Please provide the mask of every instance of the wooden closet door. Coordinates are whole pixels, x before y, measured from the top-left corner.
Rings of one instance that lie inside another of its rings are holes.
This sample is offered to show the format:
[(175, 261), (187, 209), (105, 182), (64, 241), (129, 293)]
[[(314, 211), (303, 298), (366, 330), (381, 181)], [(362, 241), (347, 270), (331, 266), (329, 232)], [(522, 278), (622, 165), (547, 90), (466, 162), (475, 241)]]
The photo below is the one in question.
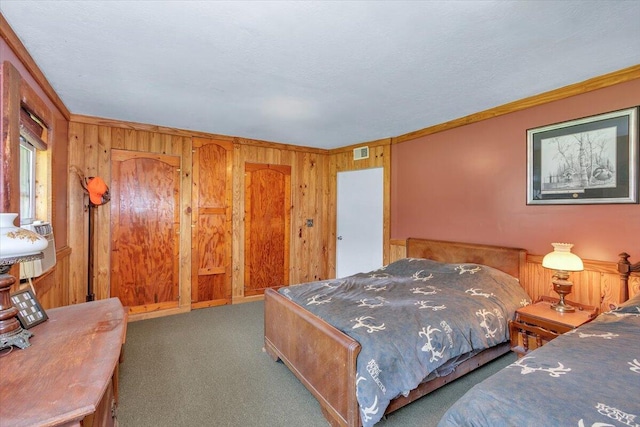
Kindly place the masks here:
[(192, 308), (201, 308), (231, 303), (231, 282), (232, 224), (231, 220), (232, 192), (232, 162), (233, 144), (227, 141), (193, 138), (193, 176), (192, 199), (194, 208), (192, 214), (192, 279), (191, 298)]
[(290, 204), (291, 187), (290, 189), (291, 171), (290, 166), (246, 163), (245, 168), (245, 259), (244, 270), (245, 274), (244, 289), (245, 296), (249, 296), (263, 294), (265, 289), (270, 287), (275, 288), (290, 284), (289, 283)]
[(180, 157), (113, 149), (112, 154), (111, 197), (111, 229), (112, 237), (111, 276), (111, 295), (119, 298), (124, 306), (128, 307), (130, 313), (141, 313), (179, 307), (179, 239)]

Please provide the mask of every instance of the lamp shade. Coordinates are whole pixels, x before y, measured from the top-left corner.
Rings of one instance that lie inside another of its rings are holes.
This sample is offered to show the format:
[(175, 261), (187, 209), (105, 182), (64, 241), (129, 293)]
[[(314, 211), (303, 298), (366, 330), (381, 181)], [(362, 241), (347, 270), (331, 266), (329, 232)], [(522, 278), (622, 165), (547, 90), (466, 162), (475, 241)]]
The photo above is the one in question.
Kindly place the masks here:
[(40, 253), (48, 246), (48, 242), (46, 238), (32, 231), (18, 227), (13, 224), (15, 219), (18, 215), (17, 213), (0, 213), (0, 259), (19, 258)]
[(545, 255), (542, 262), (542, 266), (549, 269), (567, 271), (582, 271), (584, 268), (581, 258), (570, 252), (574, 244), (564, 243), (551, 243), (555, 250)]

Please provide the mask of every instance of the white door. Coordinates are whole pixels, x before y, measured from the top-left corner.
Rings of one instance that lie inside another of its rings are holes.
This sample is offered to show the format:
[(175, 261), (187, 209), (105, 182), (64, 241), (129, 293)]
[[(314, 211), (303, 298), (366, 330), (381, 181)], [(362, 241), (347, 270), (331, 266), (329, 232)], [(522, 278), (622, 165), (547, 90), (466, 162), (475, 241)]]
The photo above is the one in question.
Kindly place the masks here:
[(383, 168), (374, 168), (353, 171), (339, 172), (337, 176), (337, 233), (336, 256), (336, 277), (343, 277), (362, 272), (367, 272), (381, 267), (383, 262)]

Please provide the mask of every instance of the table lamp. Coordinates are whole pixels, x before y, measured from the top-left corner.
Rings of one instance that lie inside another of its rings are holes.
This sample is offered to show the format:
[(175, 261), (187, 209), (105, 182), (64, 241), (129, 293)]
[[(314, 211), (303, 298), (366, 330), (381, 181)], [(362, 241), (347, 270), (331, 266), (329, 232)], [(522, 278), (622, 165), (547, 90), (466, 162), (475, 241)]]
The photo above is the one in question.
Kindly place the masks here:
[(11, 303), (10, 295), (11, 287), (17, 279), (8, 272), (12, 266), (17, 263), (43, 258), (42, 251), (47, 247), (48, 241), (42, 236), (29, 230), (17, 227), (13, 223), (18, 214), (14, 213), (0, 213), (0, 349), (14, 346), (24, 349), (30, 345), (29, 339), (33, 334), (22, 328), (17, 317), (18, 311)]
[(554, 291), (558, 294), (560, 298), (558, 303), (552, 305), (551, 308), (559, 312), (574, 312), (575, 308), (565, 303), (565, 296), (571, 293), (572, 286), (572, 282), (568, 281), (570, 271), (582, 271), (584, 268), (581, 258), (570, 252), (574, 244), (564, 243), (551, 243), (555, 250), (544, 256), (542, 263), (543, 267), (548, 269), (557, 270), (553, 277), (553, 281)]

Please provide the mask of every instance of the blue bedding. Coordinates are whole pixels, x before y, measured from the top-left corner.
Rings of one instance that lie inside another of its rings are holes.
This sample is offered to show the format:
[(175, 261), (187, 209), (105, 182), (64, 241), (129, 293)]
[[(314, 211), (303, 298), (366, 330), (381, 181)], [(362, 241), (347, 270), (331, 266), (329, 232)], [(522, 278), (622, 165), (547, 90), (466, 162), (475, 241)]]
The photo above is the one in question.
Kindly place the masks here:
[(342, 279), (328, 280), (281, 288), (279, 292), (359, 342), (362, 347), (357, 359), (357, 395), (363, 427), (372, 426), (381, 419), (390, 401), (401, 394), (406, 395), (428, 377), (446, 375), (455, 369), (455, 365), (482, 350), (509, 340), (508, 321), (513, 319), (516, 309), (531, 302), (515, 278), (491, 267), (473, 264), (446, 264), (424, 259), (406, 258), (374, 271), (358, 274)]
[(535, 350), (471, 389), (445, 413), (438, 427), (464, 426), (468, 427), (553, 426), (595, 427), (626, 426), (640, 427), (640, 294), (614, 310), (602, 314), (593, 321), (555, 339), (544, 346)]

